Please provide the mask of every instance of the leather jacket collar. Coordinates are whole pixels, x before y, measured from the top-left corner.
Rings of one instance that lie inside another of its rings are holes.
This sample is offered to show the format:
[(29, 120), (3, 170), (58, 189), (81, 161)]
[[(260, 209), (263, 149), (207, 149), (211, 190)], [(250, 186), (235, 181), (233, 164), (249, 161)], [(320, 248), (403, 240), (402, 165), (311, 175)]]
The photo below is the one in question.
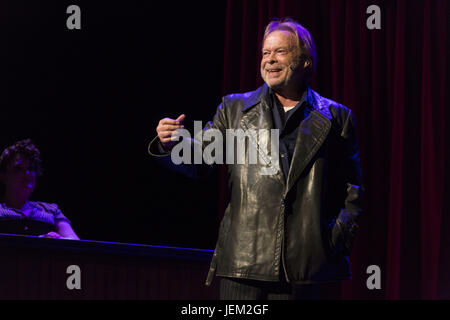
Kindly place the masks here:
[[(244, 104), (242, 110), (245, 113), (251, 108), (255, 106), (262, 101), (263, 108), (269, 108), (270, 104), (268, 101), (269, 97), (269, 88), (265, 82), (261, 87), (254, 91), (246, 93), (247, 97), (245, 97)], [(306, 99), (307, 105), (310, 111), (316, 110), (317, 111), (326, 118), (330, 120), (332, 117), (328, 109), (329, 104), (329, 100), (324, 98), (319, 95), (308, 86), (307, 87), (307, 92)]]

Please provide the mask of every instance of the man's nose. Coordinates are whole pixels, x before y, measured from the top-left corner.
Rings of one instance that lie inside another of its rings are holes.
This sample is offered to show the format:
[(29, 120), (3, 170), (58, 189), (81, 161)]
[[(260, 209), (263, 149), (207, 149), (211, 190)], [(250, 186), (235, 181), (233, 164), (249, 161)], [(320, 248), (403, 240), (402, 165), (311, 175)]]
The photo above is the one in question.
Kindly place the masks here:
[(274, 52), (273, 52), (268, 56), (268, 60), (267, 62), (272, 64), (276, 62), (276, 57)]

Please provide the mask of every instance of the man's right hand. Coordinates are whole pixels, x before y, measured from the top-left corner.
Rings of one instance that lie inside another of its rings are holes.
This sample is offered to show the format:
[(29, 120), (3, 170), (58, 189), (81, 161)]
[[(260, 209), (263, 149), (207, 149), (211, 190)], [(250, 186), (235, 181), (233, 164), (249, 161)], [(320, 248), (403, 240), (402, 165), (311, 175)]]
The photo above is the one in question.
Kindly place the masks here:
[(174, 130), (185, 128), (182, 124), (186, 117), (184, 113), (177, 118), (178, 119), (165, 118), (159, 121), (159, 123), (156, 129), (159, 139), (164, 147), (168, 150), (171, 150), (178, 141), (172, 141), (172, 134), (176, 131)]

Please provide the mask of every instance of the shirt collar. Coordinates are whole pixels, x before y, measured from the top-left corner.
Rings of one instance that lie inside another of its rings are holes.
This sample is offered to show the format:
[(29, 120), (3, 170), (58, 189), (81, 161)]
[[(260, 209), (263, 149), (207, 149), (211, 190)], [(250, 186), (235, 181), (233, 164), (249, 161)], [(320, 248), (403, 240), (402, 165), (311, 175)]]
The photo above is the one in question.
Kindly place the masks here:
[[(308, 95), (309, 87), (307, 87), (304, 91), (300, 100), (291, 111), (295, 110), (300, 106), (306, 101)], [(277, 102), (276, 96), (272, 88), (268, 88), (269, 97), (270, 97), (269, 101), (271, 102), (273, 108), (275, 106), (276, 100)]]

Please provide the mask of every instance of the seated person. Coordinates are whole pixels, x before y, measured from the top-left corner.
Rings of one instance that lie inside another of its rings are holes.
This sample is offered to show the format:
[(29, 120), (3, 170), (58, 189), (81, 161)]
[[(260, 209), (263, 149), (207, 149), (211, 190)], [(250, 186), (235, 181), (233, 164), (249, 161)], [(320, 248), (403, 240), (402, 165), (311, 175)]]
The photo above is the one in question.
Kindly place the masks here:
[(43, 237), (63, 239), (72, 239), (79, 240), (71, 226), (70, 222), (62, 213), (56, 204), (52, 204), (41, 202), (34, 202), (28, 200), (36, 185), (36, 176), (41, 174), (41, 161), (39, 157), (40, 153), (38, 149), (33, 145), (30, 139), (26, 139), (18, 142), (4, 150), (0, 157), (0, 233), (34, 235)]

